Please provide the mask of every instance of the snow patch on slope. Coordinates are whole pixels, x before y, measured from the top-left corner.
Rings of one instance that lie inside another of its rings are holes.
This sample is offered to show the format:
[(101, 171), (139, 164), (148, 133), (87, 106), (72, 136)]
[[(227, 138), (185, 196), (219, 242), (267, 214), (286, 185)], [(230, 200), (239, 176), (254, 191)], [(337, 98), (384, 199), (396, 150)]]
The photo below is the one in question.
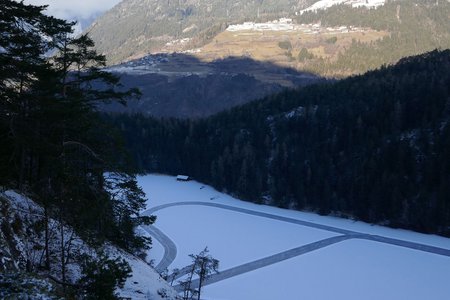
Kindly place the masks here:
[(160, 276), (155, 270), (142, 260), (134, 256), (124, 252), (112, 246), (109, 250), (109, 254), (115, 257), (121, 257), (127, 261), (132, 269), (132, 276), (128, 278), (123, 288), (118, 291), (119, 296), (124, 299), (129, 298), (135, 300), (143, 299), (144, 300), (153, 299), (157, 300), (168, 299), (177, 299), (177, 292), (164, 280)]
[(350, 5), (353, 7), (358, 7), (375, 8), (381, 6), (385, 4), (386, 0), (320, 0), (309, 7), (301, 11), (300, 10), (300, 14), (310, 11), (315, 11), (329, 8), (335, 5), (343, 4)]

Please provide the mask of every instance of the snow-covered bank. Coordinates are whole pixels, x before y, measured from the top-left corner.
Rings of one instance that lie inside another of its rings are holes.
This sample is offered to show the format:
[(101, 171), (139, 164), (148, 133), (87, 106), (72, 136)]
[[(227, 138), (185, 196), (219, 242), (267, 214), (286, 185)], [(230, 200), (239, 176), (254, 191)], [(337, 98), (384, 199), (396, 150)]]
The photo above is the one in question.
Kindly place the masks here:
[(122, 252), (119, 252), (120, 257), (124, 258), (129, 264), (132, 269), (132, 276), (126, 280), (125, 286), (119, 291), (120, 297), (126, 298), (146, 300), (175, 299), (177, 295), (173, 289), (166, 281), (161, 278), (157, 272), (145, 262), (135, 257)]
[[(445, 299), (450, 293), (450, 287), (444, 281), (450, 274), (450, 257), (366, 240), (347, 240), (342, 242), (323, 248), (206, 286), (204, 292), (204, 299), (343, 299), (424, 299), (424, 294), (433, 299)], [(177, 257), (169, 268), (179, 267), (190, 262), (187, 254), (198, 253), (205, 246), (209, 246), (212, 255), (221, 261), (221, 270), (319, 240), (336, 235), (336, 232), (330, 232), (237, 212), (198, 205), (184, 205), (163, 208), (154, 213), (159, 217), (155, 225), (175, 242), (177, 249)], [(450, 239), (403, 230), (399, 230), (332, 217), (325, 217), (314, 214), (282, 209), (240, 201), (195, 181), (187, 182), (178, 182), (174, 177), (159, 175), (147, 175), (138, 179), (150, 199), (147, 207), (182, 202), (194, 202), (217, 203), (329, 226), (366, 234), (393, 238), (442, 248), (450, 250)], [(158, 247), (149, 253), (153, 257), (162, 257), (162, 247)]]
[[(49, 281), (48, 277), (55, 278), (61, 278), (59, 261), (59, 257), (56, 257), (61, 243), (61, 226), (59, 222), (53, 219), (49, 219), (49, 229), (50, 233), (49, 246), (51, 254), (52, 265), (50, 271), (40, 270), (37, 266), (41, 265), (44, 253), (44, 234), (38, 230), (42, 225), (44, 214), (44, 209), (31, 199), (12, 190), (0, 192), (0, 223), (1, 227), (0, 234), (0, 277), (0, 298), (13, 299), (22, 299), (21, 294), (17, 294), (13, 284), (20, 285), (19, 279), (25, 283), (25, 287), (21, 287), (28, 295), (23, 296), (27, 299), (55, 299), (51, 297), (44, 298), (43, 290), (53, 291), (53, 281)], [(104, 244), (101, 249), (112, 258), (120, 258), (126, 260), (132, 269), (131, 277), (127, 279), (123, 288), (116, 291), (120, 297), (135, 299), (174, 299), (178, 296), (175, 291), (166, 281), (162, 280), (157, 272), (144, 261), (109, 244)], [(71, 227), (64, 225), (63, 229), (66, 245), (70, 242), (70, 251), (71, 259), (66, 259), (66, 280), (70, 283), (75, 283), (81, 278), (81, 268), (78, 261), (73, 258), (85, 255), (95, 258), (97, 255), (95, 251), (77, 235)], [(12, 281), (11, 288), (2, 291), (1, 284), (8, 284), (8, 281)], [(29, 273), (24, 272), (28, 265), (35, 272)], [(29, 286), (30, 290), (26, 291)]]

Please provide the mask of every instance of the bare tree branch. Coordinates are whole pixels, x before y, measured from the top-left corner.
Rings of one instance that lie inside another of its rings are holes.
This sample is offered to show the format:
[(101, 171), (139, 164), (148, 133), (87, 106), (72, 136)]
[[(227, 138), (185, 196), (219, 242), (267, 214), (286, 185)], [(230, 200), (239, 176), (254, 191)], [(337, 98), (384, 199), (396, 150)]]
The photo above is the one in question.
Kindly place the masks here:
[(78, 146), (81, 148), (86, 152), (98, 160), (103, 162), (103, 161), (98, 154), (93, 151), (90, 147), (82, 143), (74, 141), (65, 141), (67, 142), (63, 142), (63, 147), (70, 146)]

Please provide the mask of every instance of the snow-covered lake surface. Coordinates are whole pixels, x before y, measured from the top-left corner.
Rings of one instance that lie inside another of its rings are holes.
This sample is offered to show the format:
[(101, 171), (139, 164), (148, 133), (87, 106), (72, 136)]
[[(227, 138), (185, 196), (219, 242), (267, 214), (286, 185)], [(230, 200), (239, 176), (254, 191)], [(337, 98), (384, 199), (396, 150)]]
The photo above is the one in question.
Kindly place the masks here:
[[(174, 177), (159, 175), (147, 175), (137, 179), (149, 197), (148, 209), (168, 204), (174, 205), (161, 208), (154, 213), (158, 218), (155, 225), (175, 243), (178, 252), (168, 270), (182, 267), (190, 263), (189, 254), (197, 254), (207, 245), (213, 257), (220, 260), (221, 271), (295, 248), (342, 235), (336, 232), (304, 226), (263, 216), (266, 214), (303, 221), (378, 237), (384, 237), (438, 247), (445, 250), (450, 250), (450, 240), (442, 237), (376, 226), (365, 223), (260, 205), (241, 201), (195, 181), (179, 182)], [(325, 247), (208, 285), (204, 289), (202, 299), (242, 300), (255, 299), (442, 299), (449, 299), (450, 257), (389, 244), (361, 239), (348, 239)], [(258, 215), (198, 204), (192, 205), (175, 205), (180, 202), (201, 202), (209, 204), (220, 204), (259, 213)], [(154, 246), (149, 255), (157, 264), (164, 255), (164, 247), (154, 239)]]
[[(180, 254), (173, 263), (173, 267), (181, 268), (192, 262), (187, 254), (200, 252), (204, 247), (208, 246), (212, 256), (219, 259), (221, 269), (226, 269), (280, 252), (288, 249), (307, 244), (336, 235), (330, 232), (267, 219), (256, 216), (252, 216), (216, 208), (197, 206), (172, 207), (157, 212), (158, 220), (157, 226), (174, 241)], [(175, 218), (177, 223), (173, 222)]]

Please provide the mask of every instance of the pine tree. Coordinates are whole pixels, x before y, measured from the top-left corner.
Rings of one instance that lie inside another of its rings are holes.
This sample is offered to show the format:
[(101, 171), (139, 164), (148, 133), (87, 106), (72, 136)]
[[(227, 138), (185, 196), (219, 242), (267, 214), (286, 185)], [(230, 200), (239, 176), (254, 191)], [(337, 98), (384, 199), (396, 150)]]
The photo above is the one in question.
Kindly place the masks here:
[[(67, 242), (71, 240), (63, 226), (69, 225), (79, 235), (95, 246), (108, 239), (135, 253), (147, 247), (150, 241), (135, 236), (136, 225), (153, 223), (154, 217), (138, 215), (139, 211), (144, 207), (146, 200), (142, 191), (137, 185), (135, 178), (123, 164), (125, 158), (116, 159), (120, 148), (116, 137), (105, 125), (97, 112), (98, 104), (107, 101), (118, 101), (123, 103), (139, 94), (137, 90), (118, 91), (120, 84), (119, 78), (100, 69), (105, 63), (105, 58), (94, 51), (92, 41), (86, 34), (76, 38), (72, 35), (72, 24), (43, 14), (45, 7), (26, 5), (22, 2), (0, 0), (0, 142), (2, 146), (0, 152), (0, 184), (10, 187), (15, 187), (32, 194), (34, 199), (44, 206), (45, 242), (44, 256), (46, 269), (50, 269), (51, 259), (48, 224), (51, 217), (60, 222), (59, 239), (61, 243), (59, 257), (63, 284), (65, 284), (65, 267), (72, 257)], [(120, 174), (115, 186), (120, 189), (120, 197), (110, 189), (104, 177), (107, 172)]]

